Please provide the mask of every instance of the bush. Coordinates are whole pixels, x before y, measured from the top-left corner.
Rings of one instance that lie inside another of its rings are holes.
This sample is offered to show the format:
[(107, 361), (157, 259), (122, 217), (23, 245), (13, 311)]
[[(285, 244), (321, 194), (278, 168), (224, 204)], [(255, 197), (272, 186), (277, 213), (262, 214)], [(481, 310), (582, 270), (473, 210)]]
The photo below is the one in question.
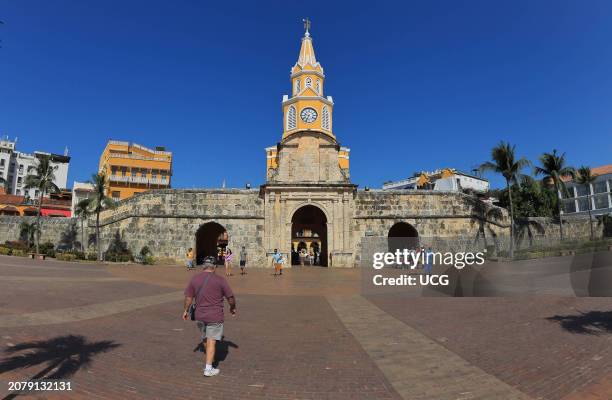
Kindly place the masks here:
[(148, 246), (144, 245), (140, 251), (139, 255), (143, 257), (150, 256), (152, 254)]
[(142, 264), (145, 265), (153, 265), (155, 261), (155, 259), (153, 256), (147, 255), (142, 258)]
[(57, 260), (66, 261), (75, 261), (77, 258), (78, 257), (74, 254), (67, 252), (65, 253), (58, 253), (56, 254), (56, 258)]
[(8, 247), (4, 246), (0, 246), (0, 254), (3, 255), (11, 255), (12, 251), (12, 249)]
[(25, 251), (29, 250), (27, 243), (24, 241), (5, 241), (5, 246), (11, 249), (17, 249)]
[(133, 260), (133, 256), (132, 256), (131, 252), (125, 253), (118, 253), (106, 252), (105, 255), (105, 261), (116, 262), (129, 262)]
[(87, 253), (86, 258), (87, 260), (92, 261), (97, 261), (98, 258), (96, 253)]
[(12, 249), (12, 255), (14, 256), (18, 256), (23, 257), (27, 256), (27, 251), (19, 249)]
[(44, 244), (39, 245), (39, 253), (42, 254), (46, 255), (48, 257), (55, 257), (55, 247), (53, 243), (49, 242), (42, 243)]

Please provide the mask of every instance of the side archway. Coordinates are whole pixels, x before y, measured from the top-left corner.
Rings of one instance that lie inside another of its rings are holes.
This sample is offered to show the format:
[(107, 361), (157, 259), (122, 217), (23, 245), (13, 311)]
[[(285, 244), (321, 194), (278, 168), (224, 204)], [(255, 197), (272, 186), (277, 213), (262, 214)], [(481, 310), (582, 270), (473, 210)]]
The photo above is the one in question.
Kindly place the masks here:
[(218, 265), (223, 263), (223, 256), (229, 240), (227, 231), (221, 224), (214, 222), (208, 222), (199, 227), (196, 233), (196, 244), (195, 251), (197, 264), (202, 264), (205, 257), (212, 256), (216, 258)]
[(416, 249), (419, 245), (419, 237), (417, 229), (409, 223), (403, 222), (397, 222), (389, 229), (388, 238), (388, 248), (390, 252), (394, 252), (399, 249), (401, 250), (406, 249)]

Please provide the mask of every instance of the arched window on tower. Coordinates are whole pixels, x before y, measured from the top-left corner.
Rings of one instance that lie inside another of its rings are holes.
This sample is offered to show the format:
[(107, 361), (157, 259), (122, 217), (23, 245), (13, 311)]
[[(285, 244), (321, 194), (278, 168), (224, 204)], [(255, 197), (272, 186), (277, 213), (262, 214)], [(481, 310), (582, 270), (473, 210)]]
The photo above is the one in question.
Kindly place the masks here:
[(323, 106), (322, 113), (322, 128), (328, 130), (330, 130), (330, 121), (328, 108), (327, 106)]
[(286, 128), (287, 130), (291, 130), (296, 128), (296, 109), (293, 105), (291, 106), (290, 106), (287, 112), (286, 123)]
[(312, 78), (308, 77), (305, 80), (305, 87), (310, 88), (312, 87)]
[(315, 86), (317, 94), (321, 95), (322, 94), (321, 91), (320, 84), (320, 80), (317, 80), (316, 82), (316, 86)]
[(299, 94), (300, 90), (300, 80), (298, 79), (296, 79), (295, 84), (295, 95)]

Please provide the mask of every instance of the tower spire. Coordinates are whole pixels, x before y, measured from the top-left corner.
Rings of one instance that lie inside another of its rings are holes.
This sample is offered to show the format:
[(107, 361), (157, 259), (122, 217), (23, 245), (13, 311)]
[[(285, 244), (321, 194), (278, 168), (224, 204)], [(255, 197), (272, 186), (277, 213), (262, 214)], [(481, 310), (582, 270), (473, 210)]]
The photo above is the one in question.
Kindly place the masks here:
[(297, 64), (302, 68), (307, 65), (310, 65), (314, 67), (318, 64), (316, 59), (311, 37), (309, 32), (311, 25), (311, 21), (307, 18), (303, 19), (305, 33), (302, 39), (302, 43)]
[(310, 18), (305, 18), (307, 19), (303, 19), (304, 26), (305, 32), (305, 37), (309, 37), (310, 35), (309, 31), (311, 23), (312, 22), (308, 19)]

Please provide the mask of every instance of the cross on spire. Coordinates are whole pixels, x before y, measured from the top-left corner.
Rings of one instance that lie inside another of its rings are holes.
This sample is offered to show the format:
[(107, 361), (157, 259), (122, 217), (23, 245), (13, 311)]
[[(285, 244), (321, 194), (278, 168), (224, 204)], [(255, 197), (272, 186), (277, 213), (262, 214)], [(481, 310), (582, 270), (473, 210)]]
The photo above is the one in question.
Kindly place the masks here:
[(305, 32), (305, 36), (308, 37), (310, 36), (309, 31), (311, 25), (311, 21), (307, 18), (303, 19), (303, 20)]

